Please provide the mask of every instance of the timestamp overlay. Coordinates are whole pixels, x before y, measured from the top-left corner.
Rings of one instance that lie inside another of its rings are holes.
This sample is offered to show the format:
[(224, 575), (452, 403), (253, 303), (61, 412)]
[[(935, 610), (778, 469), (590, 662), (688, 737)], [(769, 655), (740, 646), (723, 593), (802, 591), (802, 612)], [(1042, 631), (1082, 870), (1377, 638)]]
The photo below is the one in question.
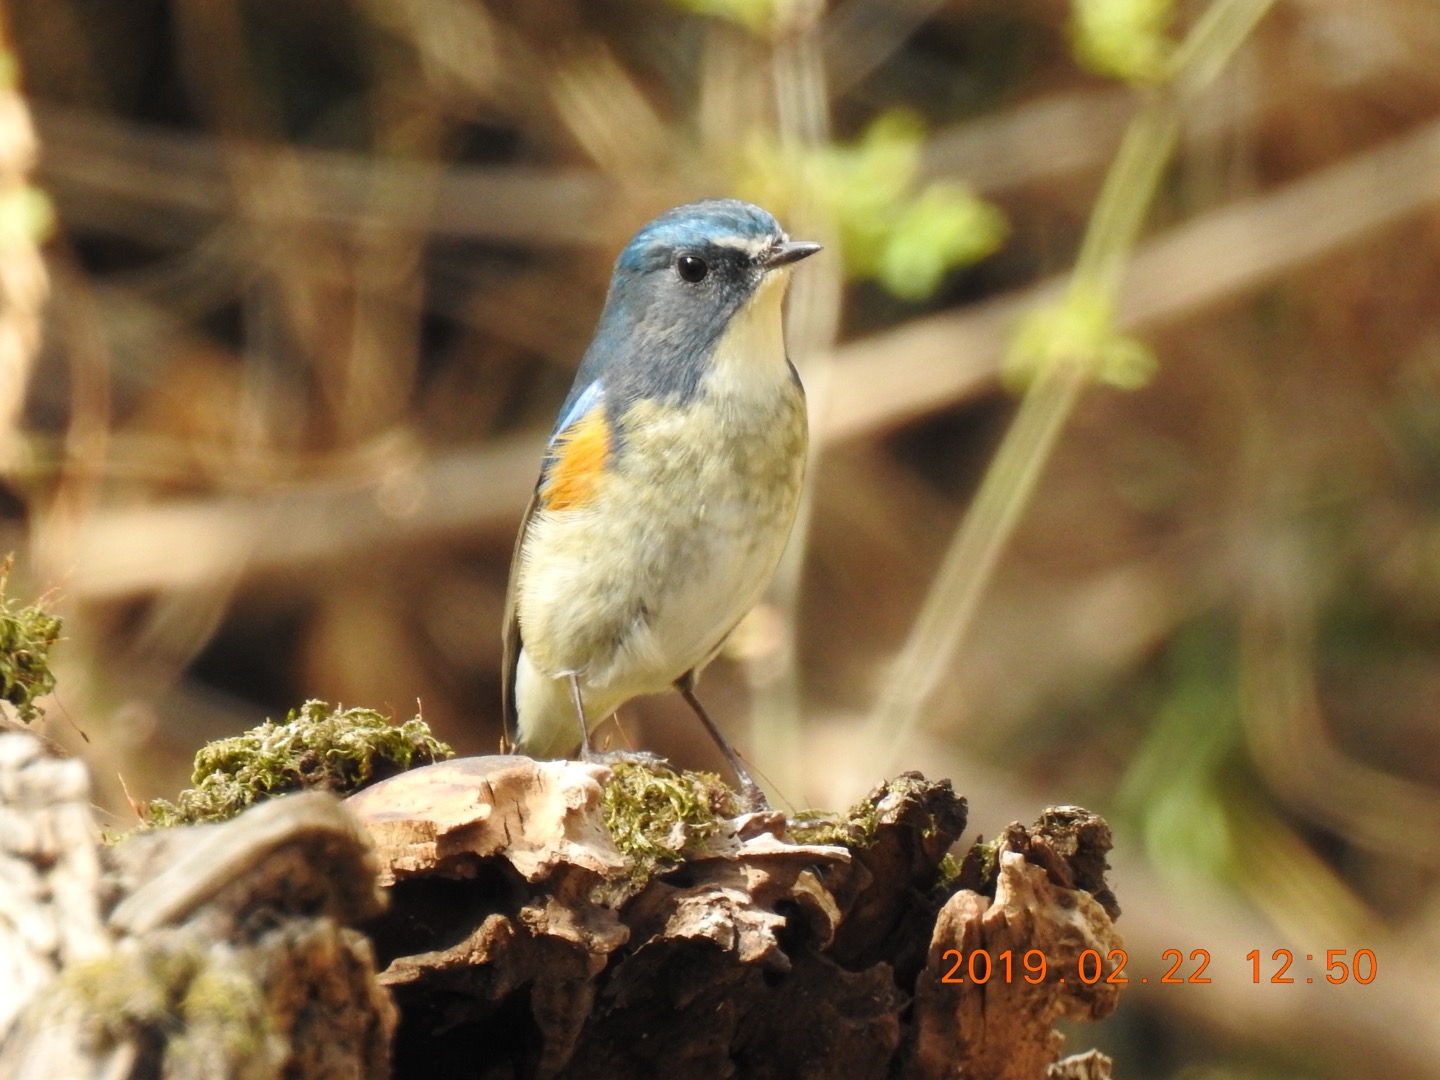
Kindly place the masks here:
[(946, 950), (942, 957), (945, 969), (940, 982), (950, 984), (1001, 982), (1039, 984), (1047, 981), (1118, 984), (1131, 992), (1143, 987), (1177, 990), (1223, 983), (1232, 987), (1243, 983), (1283, 991), (1305, 986), (1328, 988), (1365, 988), (1382, 979), (1382, 962), (1373, 948), (1326, 948), (1307, 951), (1288, 948), (1256, 948), (1240, 956), (1233, 950), (1218, 952), (1197, 946), (1162, 950), (1158, 956), (1116, 948), (1103, 953), (1090, 948), (1071, 958), (1048, 957), (1038, 948), (1026, 951)]

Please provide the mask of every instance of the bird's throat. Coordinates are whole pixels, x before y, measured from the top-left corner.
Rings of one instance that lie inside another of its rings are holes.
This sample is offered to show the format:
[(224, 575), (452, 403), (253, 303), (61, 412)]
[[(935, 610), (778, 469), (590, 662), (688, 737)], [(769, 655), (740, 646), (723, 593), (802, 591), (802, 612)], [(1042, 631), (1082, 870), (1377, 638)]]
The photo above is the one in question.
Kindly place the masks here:
[(710, 368), (703, 382), (709, 393), (748, 395), (752, 393), (764, 393), (780, 381), (787, 381), (792, 378), (785, 348), (782, 312), (789, 276), (788, 270), (776, 270), (769, 273), (744, 305), (735, 313), (712, 354)]

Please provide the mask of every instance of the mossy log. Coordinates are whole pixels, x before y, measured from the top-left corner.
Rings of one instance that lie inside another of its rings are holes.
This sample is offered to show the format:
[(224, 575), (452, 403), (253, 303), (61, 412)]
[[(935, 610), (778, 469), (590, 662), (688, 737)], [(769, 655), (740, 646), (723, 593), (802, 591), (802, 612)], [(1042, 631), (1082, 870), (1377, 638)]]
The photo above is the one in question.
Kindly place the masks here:
[[(1073, 807), (1049, 811), (1031, 828), (1014, 826), (958, 864), (946, 857), (965, 827), (966, 804), (948, 785), (909, 773), (879, 786), (846, 817), (797, 824), (778, 813), (738, 814), (728, 792), (710, 780), (641, 765), (538, 763), (522, 757), (459, 758), (398, 775), (341, 801), (303, 793), (259, 804), (227, 823), (142, 832), (110, 848), (67, 827), (64, 856), (78, 868), (63, 887), (34, 887), (17, 923), (33, 928), (16, 936), (0, 918), (0, 951), (29, 957), (31, 975), (0, 1024), (0, 1080), (65, 1077), (993, 1078), (1015, 1080), (1109, 1076), (1109, 1062), (1094, 1053), (1060, 1060), (1059, 1018), (1100, 1019), (1116, 1006), (1116, 987), (1060, 976), (1090, 949), (1103, 958), (1121, 945), (1112, 925), (1117, 910), (1103, 879), (1109, 831), (1101, 820)], [(29, 797), (14, 801), (10, 771), (73, 765), (45, 759), (29, 736), (0, 737), (0, 883), (60, 867), (56, 852), (11, 841), (58, 809)], [(971, 982), (955, 959), (982, 950), (1016, 958), (1013, 976)], [(33, 926), (54, 926), (60, 905), (78, 905), (88, 930), (72, 948)], [(1044, 955), (1048, 970), (1035, 984), (1022, 978), (1025, 954)], [(84, 808), (88, 795), (73, 777), (60, 804)], [(29, 739), (30, 751), (3, 750), (8, 740)]]

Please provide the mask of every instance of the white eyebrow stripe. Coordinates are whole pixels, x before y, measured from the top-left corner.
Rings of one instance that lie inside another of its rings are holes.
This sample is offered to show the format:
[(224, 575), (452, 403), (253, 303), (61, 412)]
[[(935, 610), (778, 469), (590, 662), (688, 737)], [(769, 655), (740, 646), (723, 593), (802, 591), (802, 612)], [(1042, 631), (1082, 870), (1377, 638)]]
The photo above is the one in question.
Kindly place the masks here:
[(777, 242), (777, 238), (770, 236), (759, 238), (748, 238), (732, 235), (711, 238), (710, 242), (716, 246), (741, 250), (752, 256), (756, 256), (763, 252), (768, 250)]

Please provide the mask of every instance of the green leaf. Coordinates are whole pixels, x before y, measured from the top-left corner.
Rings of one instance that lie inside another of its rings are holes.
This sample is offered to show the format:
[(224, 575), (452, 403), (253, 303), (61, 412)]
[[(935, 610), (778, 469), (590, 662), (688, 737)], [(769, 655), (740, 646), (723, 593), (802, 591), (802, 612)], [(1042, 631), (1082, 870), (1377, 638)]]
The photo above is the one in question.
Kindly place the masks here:
[(1083, 66), (1099, 74), (1133, 83), (1154, 83), (1166, 78), (1174, 45), (1167, 35), (1174, 13), (1174, 0), (1073, 0), (1070, 32), (1076, 59)]
[(769, 37), (779, 23), (784, 12), (791, 4), (785, 0), (671, 0), (676, 6), (700, 15), (720, 18), (740, 25), (756, 35)]
[(877, 276), (889, 291), (902, 299), (919, 300), (933, 293), (948, 269), (973, 263), (997, 250), (1007, 232), (1006, 220), (996, 208), (957, 184), (936, 182), (900, 211), (881, 251)]
[(1084, 290), (1072, 290), (1061, 303), (1033, 311), (1022, 321), (1012, 339), (1004, 370), (1008, 381), (1022, 386), (1029, 383), (1040, 371), (1060, 363), (1081, 364), (1090, 377), (1123, 389), (1136, 389), (1148, 383), (1159, 363), (1150, 347), (1133, 336), (1120, 332), (1115, 323), (1113, 306), (1106, 297)]
[(45, 239), (53, 229), (55, 217), (53, 207), (48, 197), (37, 189), (26, 187), (17, 189), (0, 196), (0, 251), (22, 244), (29, 246)]
[(738, 188), (745, 196), (787, 218), (798, 204), (817, 207), (838, 231), (847, 272), (854, 279), (874, 279), (902, 300), (921, 300), (933, 293), (947, 272), (990, 255), (1003, 241), (1008, 227), (1001, 211), (956, 182), (935, 182), (917, 191), (926, 134), (924, 122), (912, 112), (893, 110), (878, 116), (856, 143), (801, 150), (764, 138), (753, 139), (744, 157)]

